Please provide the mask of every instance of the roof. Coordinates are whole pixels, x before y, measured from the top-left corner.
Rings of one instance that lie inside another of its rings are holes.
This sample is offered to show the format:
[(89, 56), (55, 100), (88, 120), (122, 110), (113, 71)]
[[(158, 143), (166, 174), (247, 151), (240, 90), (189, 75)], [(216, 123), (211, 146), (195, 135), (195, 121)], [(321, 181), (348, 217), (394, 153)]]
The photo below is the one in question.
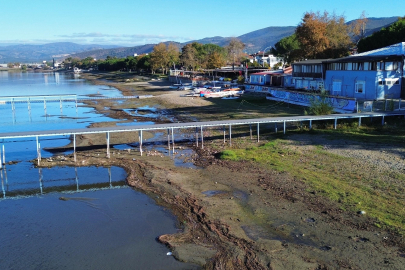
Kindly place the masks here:
[(312, 59), (308, 60), (292, 63), (292, 65), (297, 65), (312, 64), (322, 64), (322, 62), (327, 60), (329, 59)]
[(357, 54), (353, 57), (362, 56), (386, 56), (391, 55), (404, 56), (405, 54), (405, 42), (399, 42), (401, 43), (394, 44), (389, 46), (374, 50), (362, 53)]
[(401, 59), (401, 56), (397, 55), (366, 55), (362, 56), (357, 55), (353, 56), (350, 56), (342, 58), (326, 60), (322, 62), (324, 63), (328, 63), (345, 62), (365, 62), (369, 61), (369, 62), (373, 61), (388, 60), (397, 60)]
[(283, 73), (283, 70), (274, 70), (270, 71), (267, 71), (250, 74), (253, 75), (267, 75), (278, 74)]

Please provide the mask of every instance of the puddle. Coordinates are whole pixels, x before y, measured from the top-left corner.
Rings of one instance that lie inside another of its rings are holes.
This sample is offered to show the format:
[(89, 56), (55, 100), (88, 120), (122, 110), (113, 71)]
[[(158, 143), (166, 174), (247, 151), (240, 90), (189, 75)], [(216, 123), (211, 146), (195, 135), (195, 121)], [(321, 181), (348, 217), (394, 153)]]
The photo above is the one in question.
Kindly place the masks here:
[(216, 195), (228, 193), (226, 191), (214, 190), (207, 190), (209, 191), (205, 191), (201, 193), (205, 195), (208, 197), (216, 196)]
[(330, 246), (323, 246), (319, 248), (320, 250), (324, 251), (328, 251), (332, 249), (332, 247)]
[(303, 221), (310, 223), (314, 223), (316, 220), (313, 218), (308, 218)]

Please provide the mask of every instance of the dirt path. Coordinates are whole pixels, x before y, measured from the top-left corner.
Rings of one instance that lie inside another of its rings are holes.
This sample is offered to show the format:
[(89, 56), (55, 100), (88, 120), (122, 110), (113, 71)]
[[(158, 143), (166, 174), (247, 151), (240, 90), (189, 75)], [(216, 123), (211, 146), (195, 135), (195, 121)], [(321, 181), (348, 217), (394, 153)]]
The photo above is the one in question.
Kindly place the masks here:
[[(124, 167), (128, 174), (128, 184), (150, 195), (160, 204), (171, 209), (178, 218), (182, 231), (177, 234), (160, 236), (158, 240), (172, 248), (175, 257), (180, 260), (199, 264), (208, 269), (405, 269), (405, 253), (402, 247), (401, 237), (374, 227), (374, 220), (367, 216), (341, 210), (338, 205), (311, 191), (306, 184), (289, 174), (271, 170), (256, 163), (224, 161), (217, 159), (216, 154), (225, 147), (220, 140), (205, 141), (204, 149), (198, 148), (192, 142), (177, 146), (195, 149), (198, 155), (192, 157), (193, 161), (202, 169), (191, 169), (174, 166), (173, 160), (155, 152), (146, 152), (142, 157), (138, 151), (120, 151), (114, 149), (110, 159), (105, 158), (105, 149), (87, 149), (79, 150), (76, 165), (85, 166), (91, 165)], [(404, 169), (403, 155), (405, 149), (398, 147), (368, 145), (346, 140), (342, 141), (332, 140), (316, 135), (292, 135), (289, 140), (302, 142), (293, 145), (294, 151), (303, 153), (315, 145), (321, 144), (326, 150), (338, 155), (363, 160), (369, 170)], [(205, 106), (211, 102), (203, 99), (179, 98), (180, 91), (163, 92), (162, 88), (154, 82), (149, 83), (142, 82), (122, 84), (118, 87), (124, 92), (128, 94), (140, 86), (145, 94), (150, 90), (160, 94), (151, 102), (156, 102), (163, 108), (173, 108), (185, 106)], [(78, 139), (78, 145), (84, 147), (104, 144), (104, 138), (85, 136)], [(112, 138), (112, 143), (137, 142), (136, 135)], [(144, 101), (134, 104), (109, 104), (110, 109), (122, 106), (137, 106)], [(75, 166), (71, 154), (62, 164)], [(50, 161), (43, 160), (41, 166), (60, 165), (60, 161), (54, 164)], [(118, 119), (126, 115), (115, 114)], [(238, 140), (250, 140), (246, 136)], [(257, 143), (249, 142), (252, 146)]]

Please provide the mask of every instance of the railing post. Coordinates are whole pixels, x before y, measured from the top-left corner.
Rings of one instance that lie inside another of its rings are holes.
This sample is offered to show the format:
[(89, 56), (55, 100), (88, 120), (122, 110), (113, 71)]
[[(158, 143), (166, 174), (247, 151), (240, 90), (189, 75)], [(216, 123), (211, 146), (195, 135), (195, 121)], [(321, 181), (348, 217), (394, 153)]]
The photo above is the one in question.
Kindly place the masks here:
[(385, 121), (384, 117), (385, 118), (383, 114), (382, 119), (382, 125), (386, 124), (385, 123), (384, 119)]
[(360, 128), (361, 124), (361, 117), (359, 117), (358, 125)]
[(309, 129), (312, 130), (312, 120), (309, 120)]
[(336, 131), (337, 125), (337, 118), (335, 118), (334, 124), (334, 128)]
[(73, 139), (74, 153), (74, 162), (76, 162), (77, 161), (76, 156), (76, 134), (73, 135)]
[(226, 139), (226, 128), (224, 124), (223, 129), (223, 142), (225, 145)]
[(110, 158), (110, 135), (108, 131), (106, 134), (107, 148), (107, 158)]
[(229, 145), (232, 146), (232, 139), (231, 141), (232, 137), (231, 130), (231, 125), (229, 125)]
[(201, 148), (204, 149), (203, 142), (203, 128), (201, 125), (200, 129), (201, 133)]
[(171, 128), (172, 143), (172, 147), (173, 153), (174, 155), (175, 147), (174, 132), (174, 130), (175, 129)]
[[(140, 145), (140, 152), (142, 157), (143, 153), (143, 131), (141, 130), (139, 131), (140, 135), (140, 143), (139, 141)], [(173, 143), (173, 151), (174, 149), (174, 141)]]
[(195, 135), (196, 143), (196, 147), (200, 146), (199, 145), (198, 140), (198, 127), (196, 127), (195, 130)]
[[(168, 150), (170, 156), (171, 147), (170, 149), (170, 133), (169, 129), (167, 129), (167, 133), (168, 145)], [(197, 147), (198, 145), (198, 140), (197, 142)]]
[(259, 142), (260, 131), (259, 127), (259, 123), (257, 123), (257, 142)]
[(252, 126), (253, 125), (249, 124), (250, 128), (250, 138), (252, 141)]
[(275, 133), (279, 132), (278, 131), (277, 121), (276, 123), (275, 121)]
[(285, 135), (286, 133), (286, 123), (287, 122), (283, 121), (283, 131)]

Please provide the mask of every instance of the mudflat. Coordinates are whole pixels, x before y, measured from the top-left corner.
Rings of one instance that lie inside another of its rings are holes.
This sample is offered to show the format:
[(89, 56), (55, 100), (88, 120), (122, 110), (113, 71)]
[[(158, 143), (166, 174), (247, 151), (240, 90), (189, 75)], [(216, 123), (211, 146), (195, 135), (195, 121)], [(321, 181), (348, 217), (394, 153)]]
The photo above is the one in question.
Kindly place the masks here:
[[(174, 256), (179, 260), (201, 265), (205, 269), (405, 269), (404, 230), (404, 208), (403, 181), (405, 177), (404, 148), (400, 141), (402, 137), (397, 140), (362, 139), (351, 134), (309, 131), (291, 125), (285, 136), (274, 132), (274, 127), (264, 126), (259, 142), (250, 135), (249, 127), (235, 127), (231, 147), (227, 138), (223, 139), (221, 129), (204, 129), (204, 148), (196, 144), (193, 131), (183, 130), (183, 138), (190, 138), (175, 144), (174, 154), (185, 148), (195, 150), (187, 161), (196, 164), (197, 169), (175, 166), (173, 157), (167, 155), (168, 149), (161, 152), (149, 149), (141, 154), (137, 149), (127, 150), (112, 149), (110, 159), (105, 156), (105, 136), (84, 135), (77, 138), (78, 151), (76, 164), (71, 154), (61, 161), (42, 159), (41, 166), (65, 165), (86, 166), (90, 165), (123, 167), (128, 173), (127, 181), (129, 185), (151, 196), (158, 203), (170, 209), (178, 217), (180, 230), (177, 234), (159, 236), (159, 240), (171, 248)], [(83, 75), (88, 79), (101, 84), (107, 84), (118, 88), (126, 95), (153, 95), (153, 98), (130, 100), (121, 103), (107, 100), (86, 103), (120, 122), (148, 120), (156, 122), (224, 119), (266, 117), (277, 115), (297, 115), (303, 112), (303, 108), (252, 99), (222, 101), (195, 97), (179, 97), (185, 92), (169, 90), (170, 84), (164, 80), (155, 80), (128, 74), (95, 73)], [(135, 144), (139, 141), (137, 133), (112, 134), (111, 144)], [(134, 109), (153, 107), (159, 112), (159, 117), (129, 114), (122, 109)], [(164, 141), (166, 134), (145, 133), (144, 138)], [(98, 123), (97, 125), (112, 125), (116, 123)]]

